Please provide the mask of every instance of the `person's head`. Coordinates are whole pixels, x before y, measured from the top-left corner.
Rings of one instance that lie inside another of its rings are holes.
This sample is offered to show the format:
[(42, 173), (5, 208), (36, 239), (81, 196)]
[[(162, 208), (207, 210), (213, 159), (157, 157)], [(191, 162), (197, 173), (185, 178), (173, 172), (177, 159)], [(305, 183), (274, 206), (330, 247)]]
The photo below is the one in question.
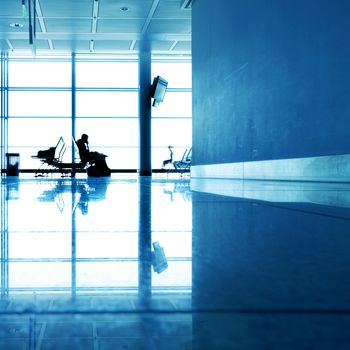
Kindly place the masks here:
[(88, 140), (88, 135), (86, 134), (82, 134), (81, 139), (82, 140), (85, 142), (89, 141)]

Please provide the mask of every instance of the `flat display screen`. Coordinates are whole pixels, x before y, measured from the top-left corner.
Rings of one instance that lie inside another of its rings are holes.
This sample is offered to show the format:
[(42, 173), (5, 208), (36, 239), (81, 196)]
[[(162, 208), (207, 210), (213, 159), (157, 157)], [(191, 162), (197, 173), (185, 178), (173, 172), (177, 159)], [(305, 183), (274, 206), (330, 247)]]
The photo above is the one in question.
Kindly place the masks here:
[(164, 98), (167, 88), (168, 82), (163, 78), (159, 76), (158, 76), (154, 78), (152, 86), (152, 96), (154, 100), (153, 102), (153, 106), (157, 107), (159, 104), (159, 103), (163, 102)]

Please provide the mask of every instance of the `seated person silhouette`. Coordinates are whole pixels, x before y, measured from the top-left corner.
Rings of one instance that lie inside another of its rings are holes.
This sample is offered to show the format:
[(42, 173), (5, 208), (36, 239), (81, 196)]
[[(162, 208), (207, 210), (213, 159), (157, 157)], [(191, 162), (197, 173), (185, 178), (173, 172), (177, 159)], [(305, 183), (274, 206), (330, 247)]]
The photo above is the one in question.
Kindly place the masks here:
[(85, 165), (89, 162), (90, 166), (88, 169), (88, 176), (108, 176), (112, 173), (107, 165), (105, 158), (107, 156), (98, 152), (91, 152), (89, 149), (88, 134), (82, 134), (81, 138), (76, 142), (79, 152), (79, 154), (82, 164)]

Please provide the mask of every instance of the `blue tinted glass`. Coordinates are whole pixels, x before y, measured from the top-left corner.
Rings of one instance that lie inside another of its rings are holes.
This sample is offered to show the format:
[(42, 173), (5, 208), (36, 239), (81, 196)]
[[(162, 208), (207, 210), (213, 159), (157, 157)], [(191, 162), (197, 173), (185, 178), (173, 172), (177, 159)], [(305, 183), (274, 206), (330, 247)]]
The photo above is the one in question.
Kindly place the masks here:
[(18, 116), (41, 117), (41, 116), (48, 117), (62, 117), (71, 116), (72, 109), (71, 106), (72, 94), (68, 91), (9, 91), (9, 117)]
[(72, 78), (71, 75), (71, 62), (58, 62), (53, 61), (49, 62), (35, 61), (13, 61), (9, 60), (9, 86), (12, 87), (70, 87)]
[(138, 88), (138, 66), (137, 62), (82, 62), (78, 61), (76, 67), (76, 83), (77, 87), (93, 87), (126, 88)]
[(113, 117), (138, 117), (138, 92), (100, 91), (86, 91), (82, 92), (78, 91), (76, 94), (76, 116), (100, 117), (104, 116)]

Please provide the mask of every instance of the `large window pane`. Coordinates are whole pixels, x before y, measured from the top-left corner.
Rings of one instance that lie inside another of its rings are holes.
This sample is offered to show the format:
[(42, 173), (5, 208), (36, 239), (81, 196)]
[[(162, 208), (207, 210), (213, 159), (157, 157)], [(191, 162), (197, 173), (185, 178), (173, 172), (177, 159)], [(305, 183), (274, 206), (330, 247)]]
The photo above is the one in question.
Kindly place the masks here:
[(76, 71), (76, 81), (77, 87), (99, 87), (130, 88), (138, 88), (138, 64), (135, 62), (77, 62)]
[(136, 118), (129, 119), (125, 118), (78, 118), (76, 122), (77, 139), (84, 133), (89, 134), (89, 146), (91, 151), (97, 151), (105, 154), (108, 156), (107, 161), (108, 166), (113, 169), (136, 169), (138, 166), (138, 119)]
[(173, 146), (172, 150), (173, 154), (173, 161), (181, 159), (185, 151), (191, 147), (192, 143), (192, 123), (191, 119), (172, 118), (166, 119), (158, 119), (156, 118), (152, 120), (152, 168), (157, 169), (162, 167), (163, 161), (170, 158), (170, 152), (167, 146)]
[[(46, 258), (71, 258), (71, 232), (66, 232), (62, 231), (58, 232), (35, 232), (26, 230), (21, 232), (12, 232), (9, 236), (9, 258), (33, 259)], [(27, 248), (31, 246), (31, 250)]]
[[(165, 160), (169, 160), (170, 158), (170, 153), (168, 147), (169, 146), (164, 146), (160, 147), (153, 147), (152, 150), (152, 168), (155, 169), (159, 169), (163, 167), (163, 161)], [(189, 150), (190, 146), (185, 146), (187, 147), (174, 147), (172, 148), (173, 154), (173, 161), (177, 161), (181, 160), (185, 152)], [(172, 164), (167, 164), (164, 169), (174, 169)]]
[[(76, 225), (77, 235), (77, 239), (83, 240), (87, 231), (91, 231), (91, 222), (97, 223), (96, 232), (91, 236), (87, 236), (86, 244), (92, 240), (110, 233), (115, 237), (114, 234), (119, 235), (117, 236), (126, 241), (126, 235), (130, 235), (127, 239), (130, 239), (138, 229), (138, 213), (136, 209), (138, 201), (138, 192), (134, 185), (128, 186), (124, 183), (120, 186), (115, 184), (109, 184), (110, 178), (98, 178), (98, 182), (93, 179), (89, 178), (85, 186), (86, 192), (79, 191), (79, 197), (78, 208), (81, 209), (80, 203), (85, 205), (85, 211), (76, 210), (77, 218)], [(87, 253), (90, 248), (85, 247), (86, 250), (76, 252), (80, 257)], [(98, 254), (99, 249), (104, 249), (104, 245), (102, 242), (100, 248), (93, 246), (97, 249), (94, 254)], [(120, 240), (121, 246), (126, 244)], [(120, 248), (115, 248), (115, 254)]]
[(153, 62), (152, 67), (152, 75), (155, 76), (159, 75), (168, 81), (168, 88), (192, 88), (192, 66), (190, 62)]
[[(80, 258), (138, 258), (138, 232), (96, 232), (92, 233), (88, 231), (88, 232), (77, 233), (77, 237), (76, 241), (77, 245), (77, 257)], [(117, 220), (120, 220), (120, 214), (119, 214)], [(111, 213), (107, 213), (111, 217)], [(99, 219), (99, 223), (103, 220)], [(130, 222), (133, 219), (129, 218)], [(91, 218), (89, 220), (91, 224)]]
[(152, 108), (152, 117), (192, 117), (192, 96), (191, 92), (177, 92), (167, 91), (165, 95), (164, 101), (156, 108)]
[(77, 137), (80, 137), (84, 133), (89, 134), (89, 146), (91, 151), (95, 147), (100, 147), (111, 146), (115, 147), (122, 146), (138, 146), (138, 119), (136, 118), (129, 119), (125, 118), (79, 118), (76, 122), (76, 127)]
[(187, 290), (192, 288), (192, 261), (168, 261), (168, 268), (160, 274), (158, 274), (152, 271), (152, 287), (172, 287), (177, 288), (181, 287)]
[(21, 61), (13, 61), (9, 60), (9, 86), (12, 87), (71, 87), (71, 62), (59, 62)]
[(100, 91), (88, 91), (80, 92), (82, 91), (76, 93), (76, 116), (99, 117), (103, 116), (112, 117), (116, 117), (120, 116), (125, 117), (136, 117), (138, 114), (138, 92), (122, 92)]
[[(38, 186), (34, 187), (22, 184), (17, 188), (13, 188), (13, 193), (17, 192), (20, 197), (19, 201), (15, 200), (9, 202), (8, 213), (8, 225), (10, 241), (12, 243), (12, 234), (16, 232), (26, 233), (34, 235), (33, 240), (36, 240), (35, 233), (40, 233), (44, 232), (49, 235), (52, 233), (52, 223), (55, 223), (54, 228), (55, 232), (67, 232), (71, 232), (71, 211), (73, 200), (70, 186), (65, 186), (63, 182), (57, 180), (46, 183), (38, 183)], [(63, 233), (61, 237), (63, 241), (65, 233)], [(38, 238), (38, 246), (40, 242)], [(24, 248), (26, 246), (22, 243)]]
[(132, 287), (136, 288), (138, 285), (138, 261), (123, 261), (121, 262), (85, 262), (77, 263), (77, 287), (87, 288), (92, 287), (96, 288), (103, 287)]
[(101, 153), (107, 154), (109, 158), (106, 158), (108, 166), (112, 169), (131, 169), (133, 170), (138, 169), (139, 162), (138, 161), (139, 152), (137, 146), (133, 147), (104, 147), (101, 149)]
[[(192, 224), (187, 226), (191, 231), (183, 231), (169, 232), (166, 227), (166, 231), (162, 232), (154, 231), (152, 233), (152, 242), (159, 242), (161, 247), (163, 247), (165, 254), (167, 258), (175, 258), (192, 259)], [(175, 214), (179, 217), (180, 217), (180, 214)], [(192, 205), (189, 205), (190, 210)], [(162, 205), (164, 206), (164, 200)], [(186, 217), (187, 220), (187, 214)]]
[[(71, 147), (71, 118), (9, 118), (8, 127), (9, 132), (8, 136), (9, 152), (20, 153), (20, 169), (35, 169), (39, 167), (41, 163), (38, 159), (30, 158), (40, 150), (55, 146), (62, 135), (67, 148)], [(71, 152), (67, 149), (65, 153), (65, 160), (70, 161), (70, 156)]]
[[(153, 140), (152, 145), (155, 147), (167, 147), (169, 144), (175, 147), (189, 147), (192, 143), (192, 134), (191, 119), (179, 119), (174, 118), (170, 119), (152, 119), (152, 130)], [(176, 156), (180, 156), (178, 153)], [(176, 149), (172, 151), (176, 151)]]
[(18, 116), (31, 116), (35, 117), (46, 116), (71, 116), (71, 92), (67, 91), (9, 91), (9, 117)]
[(53, 288), (57, 291), (57, 288), (66, 288), (71, 286), (71, 264), (64, 262), (11, 262), (9, 265), (9, 284), (10, 288), (27, 288), (31, 289), (42, 288)]

